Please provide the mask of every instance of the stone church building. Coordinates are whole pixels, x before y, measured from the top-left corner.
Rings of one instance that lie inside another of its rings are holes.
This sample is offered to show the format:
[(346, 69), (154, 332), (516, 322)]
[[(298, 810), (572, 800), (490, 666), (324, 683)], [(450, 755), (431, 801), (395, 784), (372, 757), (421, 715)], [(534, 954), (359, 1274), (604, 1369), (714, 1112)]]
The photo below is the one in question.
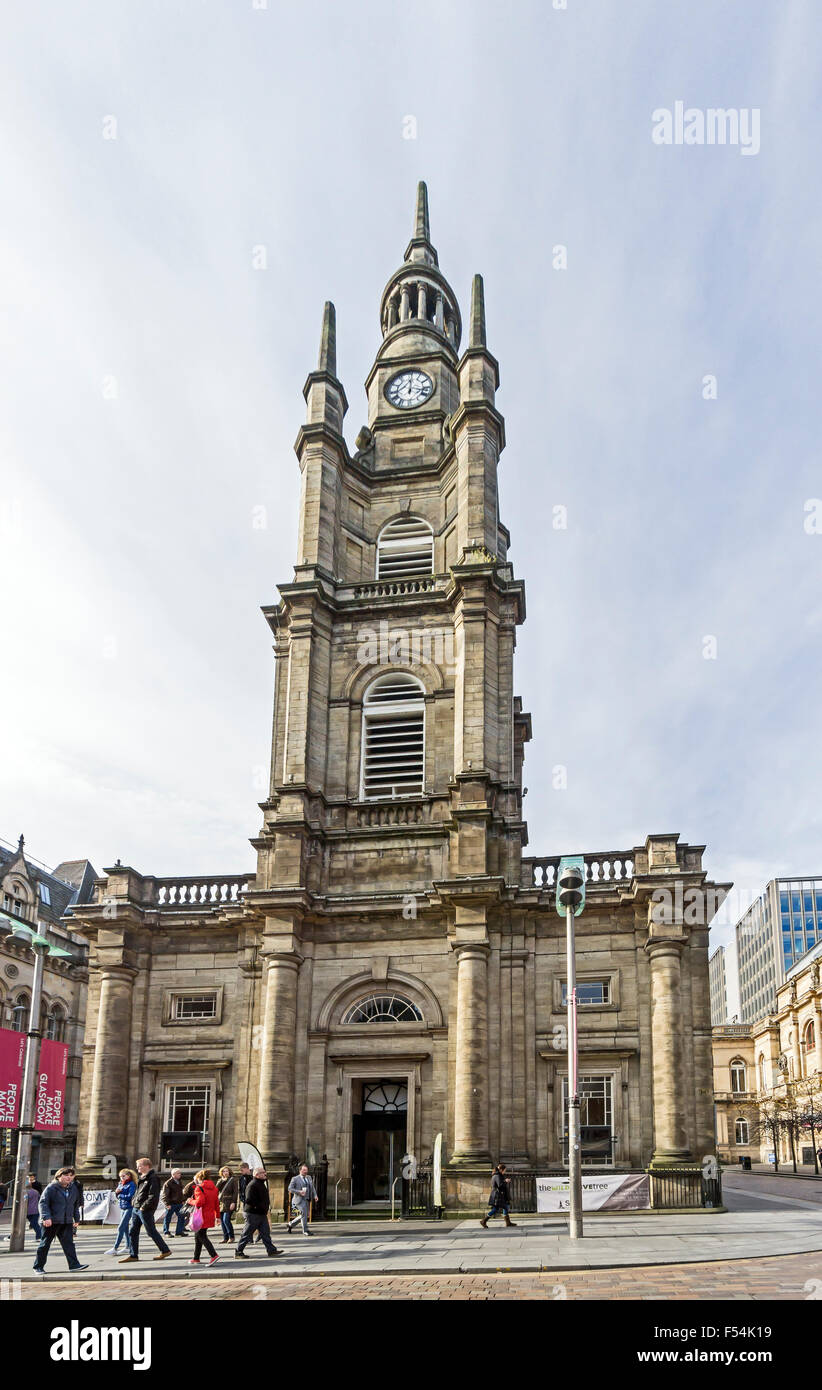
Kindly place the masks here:
[[(318, 364), (305, 383), (306, 416), (296, 441), (301, 487), (295, 574), (264, 613), (274, 638), (275, 688), (270, 786), (256, 839), (256, 872), (162, 880), (117, 863), (71, 920), (90, 944), (88, 1016), (78, 1150), (89, 1178), (102, 1175), (105, 1156), (161, 1158), (173, 1133), (193, 1145), (188, 1166), (237, 1160), (237, 1141), (255, 1141), (272, 1172), (307, 1153), (329, 1156), (329, 1182), (348, 1202), (385, 1200), (406, 1152), (425, 1162), (441, 1132), (446, 1205), (474, 1205), (486, 1190), (491, 1159), (551, 1171), (565, 1163), (565, 940), (552, 889), (558, 856), (527, 857), (521, 773), (532, 726), (513, 685), (516, 629), (525, 619), (525, 589), (508, 559), (509, 535), (498, 514), (498, 464), (506, 433), (495, 403), (499, 367), (486, 342), (483, 282), (474, 276), (467, 329), (431, 241), (426, 188), (419, 185), (412, 238), (380, 301), (380, 343), (366, 382), (367, 418), (351, 454), (342, 433), (348, 403), (336, 370), (334, 306), (325, 305)], [(577, 924), (584, 1162), (616, 1170), (696, 1162), (714, 1151), (707, 922), (689, 924), (680, 906), (658, 923), (652, 895), (657, 888), (705, 889), (702, 848), (660, 833), (631, 848), (586, 854), (587, 906)]]

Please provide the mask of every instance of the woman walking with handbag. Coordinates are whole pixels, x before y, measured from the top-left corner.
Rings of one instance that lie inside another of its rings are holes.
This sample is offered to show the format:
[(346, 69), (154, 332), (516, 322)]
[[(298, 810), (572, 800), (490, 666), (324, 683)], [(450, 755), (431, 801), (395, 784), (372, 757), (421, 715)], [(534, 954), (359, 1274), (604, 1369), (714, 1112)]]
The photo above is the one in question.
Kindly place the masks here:
[(205, 1249), (210, 1257), (209, 1266), (213, 1265), (219, 1258), (209, 1238), (208, 1232), (216, 1225), (219, 1214), (219, 1194), (208, 1170), (201, 1170), (195, 1177), (191, 1201), (194, 1208), (190, 1225), (195, 1237), (193, 1258), (188, 1262), (194, 1265), (199, 1264), (201, 1251)]
[(231, 1218), (231, 1213), (236, 1210), (239, 1196), (239, 1185), (237, 1177), (232, 1175), (231, 1170), (228, 1166), (222, 1166), (219, 1171), (218, 1180), (216, 1184), (220, 1199), (220, 1221), (223, 1233), (222, 1243), (234, 1243), (235, 1234)]

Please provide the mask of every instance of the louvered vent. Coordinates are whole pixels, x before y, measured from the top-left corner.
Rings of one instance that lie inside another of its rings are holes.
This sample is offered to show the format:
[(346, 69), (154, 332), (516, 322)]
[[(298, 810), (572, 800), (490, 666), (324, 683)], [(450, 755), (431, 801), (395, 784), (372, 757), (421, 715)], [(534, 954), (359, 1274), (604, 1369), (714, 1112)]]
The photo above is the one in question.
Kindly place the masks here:
[(433, 535), (430, 525), (418, 518), (403, 516), (392, 521), (383, 528), (378, 540), (377, 579), (388, 579), (408, 576), (429, 575), (433, 573)]
[(364, 699), (364, 721), (362, 794), (365, 799), (394, 798), (421, 794), (424, 782), (424, 712), (423, 687), (414, 677), (399, 672), (379, 677), (369, 688)]

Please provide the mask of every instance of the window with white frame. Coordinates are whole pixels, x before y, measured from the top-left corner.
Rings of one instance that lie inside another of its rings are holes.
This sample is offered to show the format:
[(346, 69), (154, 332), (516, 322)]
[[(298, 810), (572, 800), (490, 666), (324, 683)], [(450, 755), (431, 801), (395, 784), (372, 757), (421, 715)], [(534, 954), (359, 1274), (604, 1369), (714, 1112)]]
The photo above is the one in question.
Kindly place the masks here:
[(743, 1061), (737, 1060), (732, 1062), (730, 1067), (731, 1085), (731, 1089), (732, 1093), (737, 1094), (743, 1093), (747, 1090), (746, 1079), (746, 1067)]
[(422, 794), (424, 786), (425, 721), (424, 688), (419, 680), (406, 673), (394, 672), (376, 678), (364, 695), (361, 787), (363, 799), (393, 798)]
[(171, 1004), (171, 1018), (176, 1021), (213, 1019), (217, 1017), (217, 992), (203, 992), (201, 993), (181, 993), (172, 995)]
[[(601, 980), (577, 981), (576, 987), (577, 1001), (579, 1005), (602, 1005), (611, 1003), (611, 980), (606, 978)], [(561, 999), (563, 1007), (567, 1005), (567, 984), (563, 981), (561, 989)]]
[(377, 543), (377, 578), (383, 580), (433, 574), (433, 532), (429, 524), (421, 519), (404, 515), (388, 523), (381, 531)]
[(735, 1143), (738, 1145), (749, 1145), (749, 1122), (743, 1118), (738, 1118), (735, 1123)]
[(39, 893), (41, 900), (44, 904), (49, 905), (51, 901), (50, 896), (50, 889), (44, 882), (40, 881), (38, 885), (39, 889)]
[(211, 1101), (211, 1086), (207, 1084), (175, 1084), (167, 1087), (166, 1118), (166, 1130), (176, 1132), (207, 1132), (209, 1128)]

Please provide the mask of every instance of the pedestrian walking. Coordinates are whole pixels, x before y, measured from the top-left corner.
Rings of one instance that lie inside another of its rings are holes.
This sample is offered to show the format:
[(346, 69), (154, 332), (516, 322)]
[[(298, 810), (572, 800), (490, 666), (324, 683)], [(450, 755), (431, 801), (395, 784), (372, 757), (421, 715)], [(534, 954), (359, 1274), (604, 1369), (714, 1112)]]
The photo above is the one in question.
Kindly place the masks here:
[(231, 1217), (232, 1212), (236, 1211), (239, 1198), (239, 1181), (237, 1176), (232, 1175), (230, 1167), (224, 1165), (219, 1171), (217, 1185), (220, 1201), (220, 1220), (223, 1233), (222, 1244), (234, 1243), (235, 1235)]
[[(163, 1236), (181, 1237), (185, 1232), (184, 1195), (182, 1181), (182, 1173), (180, 1169), (173, 1169), (169, 1177), (162, 1186), (162, 1199), (166, 1209), (163, 1225)], [(176, 1216), (176, 1229), (174, 1233), (170, 1233), (170, 1222)]]
[(309, 1173), (308, 1165), (304, 1163), (300, 1166), (299, 1173), (290, 1180), (288, 1191), (291, 1197), (292, 1212), (297, 1213), (285, 1222), (285, 1232), (290, 1235), (292, 1226), (301, 1222), (303, 1235), (308, 1236), (313, 1234), (309, 1229), (308, 1222), (311, 1202), (318, 1202), (318, 1196), (312, 1179)]
[(124, 1242), (128, 1255), (134, 1255), (130, 1234), (130, 1228), (133, 1217), (132, 1203), (137, 1189), (137, 1175), (133, 1170), (124, 1168), (119, 1173), (119, 1182), (115, 1190), (120, 1212), (120, 1218), (117, 1233), (113, 1246), (104, 1253), (112, 1255), (118, 1254), (120, 1247)]
[(240, 1166), (240, 1171), (238, 1177), (238, 1200), (240, 1207), (244, 1204), (246, 1189), (248, 1184), (252, 1179), (252, 1173), (249, 1163), (243, 1162)]
[(39, 1220), (39, 1202), (42, 1191), (42, 1185), (36, 1179), (35, 1174), (29, 1174), (27, 1180), (26, 1196), (27, 1206), (26, 1216), (29, 1225), (34, 1232), (36, 1239), (40, 1240), (42, 1232)]
[(490, 1218), (503, 1212), (505, 1220), (505, 1225), (508, 1227), (517, 1225), (510, 1218), (510, 1180), (507, 1175), (506, 1166), (502, 1161), (494, 1169), (489, 1200), (489, 1210), (480, 1222), (481, 1226), (487, 1229), (487, 1223)]
[(257, 1231), (269, 1257), (281, 1253), (272, 1243), (269, 1223), (270, 1197), (266, 1177), (265, 1169), (261, 1167), (254, 1170), (253, 1176), (246, 1186), (244, 1204), (245, 1221), (235, 1252), (235, 1258), (250, 1258), (244, 1253), (246, 1245), (253, 1235)]
[(130, 1262), (139, 1260), (139, 1241), (140, 1231), (143, 1227), (158, 1249), (159, 1253), (152, 1258), (160, 1260), (170, 1257), (171, 1251), (156, 1228), (154, 1215), (160, 1200), (160, 1180), (149, 1159), (144, 1157), (137, 1160), (138, 1183), (133, 1202), (133, 1215), (129, 1233), (131, 1244), (130, 1252), (120, 1263)]
[(203, 1170), (195, 1176), (192, 1197), (194, 1208), (191, 1220), (195, 1239), (193, 1257), (188, 1264), (196, 1265), (200, 1263), (200, 1256), (204, 1247), (210, 1257), (209, 1266), (214, 1265), (219, 1257), (210, 1240), (207, 1232), (217, 1224), (219, 1212), (219, 1192), (208, 1170)]
[(2, 1211), (8, 1198), (8, 1187), (5, 1183), (0, 1183), (0, 1214)]
[(58, 1239), (71, 1271), (86, 1270), (88, 1265), (79, 1263), (74, 1241), (80, 1207), (81, 1191), (76, 1181), (74, 1167), (64, 1167), (57, 1170), (54, 1180), (48, 1184), (40, 1197), (39, 1208), (41, 1235), (36, 1252), (34, 1266), (36, 1272), (44, 1274), (49, 1250), (54, 1238)]

